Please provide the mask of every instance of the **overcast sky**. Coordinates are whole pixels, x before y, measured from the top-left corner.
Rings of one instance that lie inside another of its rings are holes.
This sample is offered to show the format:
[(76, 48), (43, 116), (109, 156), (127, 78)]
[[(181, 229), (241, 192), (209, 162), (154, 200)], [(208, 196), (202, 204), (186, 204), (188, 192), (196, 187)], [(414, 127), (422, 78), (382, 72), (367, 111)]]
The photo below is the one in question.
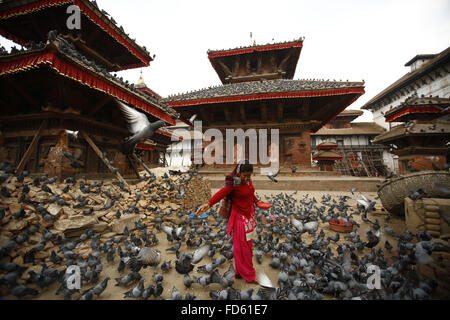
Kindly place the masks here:
[[(160, 0), (156, 1), (142, 0), (97, 0), (99, 7), (105, 10), (142, 46), (146, 46), (155, 59), (148, 68), (121, 72), (122, 77), (136, 83), (142, 69), (147, 86), (163, 96), (190, 91), (222, 84), (207, 58), (207, 50), (226, 49), (250, 45), (255, 39), (258, 44), (289, 41), (305, 37), (294, 79), (329, 79), (359, 81), (364, 79), (366, 93), (348, 108), (358, 109), (375, 95), (409, 71), (404, 64), (417, 54), (439, 53), (450, 45), (450, 0), (278, 0), (274, 1), (224, 0), (220, 1), (210, 0)], [(366, 112), (356, 121), (372, 121), (372, 113)], [(251, 31), (254, 39), (250, 39)]]

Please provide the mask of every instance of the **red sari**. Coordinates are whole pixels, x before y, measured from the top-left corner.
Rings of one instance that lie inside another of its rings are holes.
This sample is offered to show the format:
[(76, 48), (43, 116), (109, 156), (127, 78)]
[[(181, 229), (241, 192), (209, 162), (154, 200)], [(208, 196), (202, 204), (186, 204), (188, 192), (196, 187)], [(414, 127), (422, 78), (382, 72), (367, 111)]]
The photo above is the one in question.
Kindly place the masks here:
[(240, 276), (245, 280), (250, 283), (254, 281), (256, 275), (252, 259), (252, 249), (253, 243), (250, 237), (254, 233), (256, 226), (256, 221), (254, 215), (254, 203), (259, 201), (254, 194), (255, 189), (250, 179), (249, 184), (232, 187), (225, 187), (219, 190), (208, 202), (212, 206), (231, 193), (232, 201), (232, 208), (230, 217), (228, 222), (227, 237), (233, 229), (233, 252), (235, 263), (235, 270), (236, 276)]

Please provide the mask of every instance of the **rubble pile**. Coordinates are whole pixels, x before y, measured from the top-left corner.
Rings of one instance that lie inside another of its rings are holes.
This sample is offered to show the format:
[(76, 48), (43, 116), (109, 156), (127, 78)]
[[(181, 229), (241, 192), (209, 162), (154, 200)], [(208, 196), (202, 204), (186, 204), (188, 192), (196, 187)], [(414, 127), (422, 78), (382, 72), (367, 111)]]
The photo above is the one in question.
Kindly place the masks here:
[[(26, 170), (20, 174), (15, 174), (15, 168), (4, 161), (0, 166), (0, 296), (11, 293), (11, 289), (30, 283), (32, 275), (39, 270), (55, 269), (61, 272), (71, 263), (70, 258), (87, 259), (93, 252), (91, 240), (98, 240), (99, 245), (117, 236), (135, 231), (152, 230), (155, 226), (153, 220), (158, 216), (162, 222), (179, 224), (188, 217), (194, 207), (206, 201), (212, 195), (208, 185), (195, 171), (166, 173), (160, 179), (154, 175), (134, 182), (127, 187), (121, 183), (88, 180), (69, 177), (59, 184), (57, 177), (50, 177), (46, 174), (40, 177), (31, 178)], [(153, 232), (145, 231), (151, 245), (157, 242)], [(76, 243), (69, 253), (61, 249), (66, 243)], [(57, 253), (64, 251), (64, 257)]]

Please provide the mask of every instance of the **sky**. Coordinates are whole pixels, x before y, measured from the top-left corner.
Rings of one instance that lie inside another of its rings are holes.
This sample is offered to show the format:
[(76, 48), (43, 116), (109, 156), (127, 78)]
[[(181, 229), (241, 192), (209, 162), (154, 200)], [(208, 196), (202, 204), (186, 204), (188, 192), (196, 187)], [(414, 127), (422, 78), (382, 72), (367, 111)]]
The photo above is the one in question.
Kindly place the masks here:
[[(152, 56), (156, 55), (149, 67), (120, 72), (118, 74), (131, 82), (137, 82), (142, 70), (146, 85), (162, 96), (187, 92), (222, 84), (207, 57), (207, 49), (218, 50), (251, 45), (255, 40), (257, 44), (291, 41), (301, 37), (305, 38), (294, 79), (328, 79), (358, 81), (365, 80), (365, 93), (347, 109), (358, 109), (377, 94), (410, 70), (403, 65), (417, 54), (439, 53), (450, 45), (450, 0), (279, 0), (275, 1), (259, 0), (220, 0), (149, 0), (97, 0), (97, 4), (111, 15), (139, 45), (145, 46)], [(366, 111), (356, 121), (373, 121), (372, 113)], [(0, 37), (0, 44), (9, 47), (11, 43)]]

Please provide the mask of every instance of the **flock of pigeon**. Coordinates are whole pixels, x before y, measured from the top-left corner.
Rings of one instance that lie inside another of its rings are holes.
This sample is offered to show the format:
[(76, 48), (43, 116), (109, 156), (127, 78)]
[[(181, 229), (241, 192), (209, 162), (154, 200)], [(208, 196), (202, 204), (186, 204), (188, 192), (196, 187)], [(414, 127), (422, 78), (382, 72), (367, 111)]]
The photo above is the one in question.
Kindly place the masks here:
[[(432, 263), (432, 251), (450, 251), (450, 247), (440, 242), (436, 242), (425, 232), (414, 235), (408, 232), (399, 235), (385, 223), (383, 228), (371, 213), (376, 203), (361, 194), (356, 209), (348, 204), (349, 196), (340, 196), (337, 200), (326, 194), (319, 200), (306, 194), (299, 200), (285, 192), (265, 197), (273, 204), (270, 210), (255, 209), (258, 226), (256, 230), (258, 237), (254, 241), (254, 251), (259, 289), (236, 289), (233, 262), (233, 244), (231, 238), (226, 237), (227, 222), (219, 216), (216, 209), (210, 209), (208, 219), (189, 218), (190, 212), (155, 210), (150, 225), (138, 220), (132, 230), (125, 229), (122, 234), (117, 234), (102, 242), (101, 235), (91, 230), (87, 230), (77, 238), (62, 238), (35, 224), (0, 247), (0, 286), (8, 289), (10, 294), (19, 298), (30, 298), (49, 288), (53, 283), (58, 283), (56, 294), (68, 299), (87, 300), (101, 298), (111, 279), (107, 273), (104, 278), (104, 264), (115, 265), (121, 276), (114, 279), (116, 287), (123, 288), (123, 299), (149, 299), (190, 300), (199, 298), (189, 292), (183, 297), (182, 290), (165, 280), (165, 274), (174, 268), (186, 288), (197, 286), (209, 291), (209, 298), (220, 300), (250, 300), (273, 299), (315, 300), (328, 298), (343, 299), (431, 299), (438, 284), (435, 279), (420, 280), (415, 266)], [(30, 270), (24, 283), (19, 281), (28, 268), (5, 260), (8, 252), (38, 231), (42, 233), (42, 240), (24, 255), (24, 263), (32, 263), (36, 254), (44, 250), (48, 241), (57, 244), (59, 250), (51, 252), (50, 261), (64, 268), (48, 267), (44, 262), (40, 271)], [(352, 223), (356, 229), (348, 234), (336, 233), (332, 236), (325, 236), (324, 225), (333, 219)], [(372, 291), (367, 285), (371, 276), (370, 267), (376, 265), (380, 270), (380, 288)], [(366, 240), (361, 239), (356, 215), (361, 217), (361, 223), (369, 224)], [(154, 247), (159, 243), (157, 235), (165, 235), (169, 246), (164, 253)], [(267, 274), (263, 271), (266, 264), (278, 273), (277, 283), (273, 284)], [(76, 253), (77, 248), (89, 242), (90, 252), (87, 259)], [(81, 284), (80, 288), (69, 286), (78, 268)], [(379, 240), (382, 232), (387, 233), (396, 240), (397, 244)], [(141, 275), (142, 269), (153, 267), (154, 273), (150, 279)], [(13, 174), (14, 170), (1, 164), (1, 170), (6, 170), (1, 182), (6, 174)], [(182, 218), (180, 224), (174, 224), (169, 218), (175, 215)], [(222, 273), (218, 270), (228, 261), (229, 269)], [(36, 182), (47, 187), (53, 182), (47, 178), (45, 182)], [(45, 219), (51, 219), (43, 208), (39, 208)], [(19, 220), (24, 213), (18, 212), (14, 218)], [(172, 172), (171, 174), (183, 177), (184, 173)], [(91, 187), (80, 185), (88, 193)], [(271, 215), (275, 223), (266, 223)], [(92, 189), (101, 189), (101, 182)], [(18, 180), (25, 177), (16, 174)], [(337, 247), (336, 252), (332, 250), (333, 245)], [(136, 191), (136, 198), (142, 193)], [(133, 208), (127, 213), (134, 214)], [(198, 273), (193, 274), (194, 267)]]
[(362, 82), (356, 82), (342, 81), (342, 82), (326, 80), (300, 80), (279, 79), (275, 80), (271, 80), (247, 82), (236, 83), (220, 85), (176, 95), (169, 95), (167, 98), (163, 99), (164, 103), (185, 100), (193, 100), (218, 97), (225, 97), (239, 95), (243, 95), (276, 92), (285, 92), (306, 90), (344, 88), (361, 86)]

